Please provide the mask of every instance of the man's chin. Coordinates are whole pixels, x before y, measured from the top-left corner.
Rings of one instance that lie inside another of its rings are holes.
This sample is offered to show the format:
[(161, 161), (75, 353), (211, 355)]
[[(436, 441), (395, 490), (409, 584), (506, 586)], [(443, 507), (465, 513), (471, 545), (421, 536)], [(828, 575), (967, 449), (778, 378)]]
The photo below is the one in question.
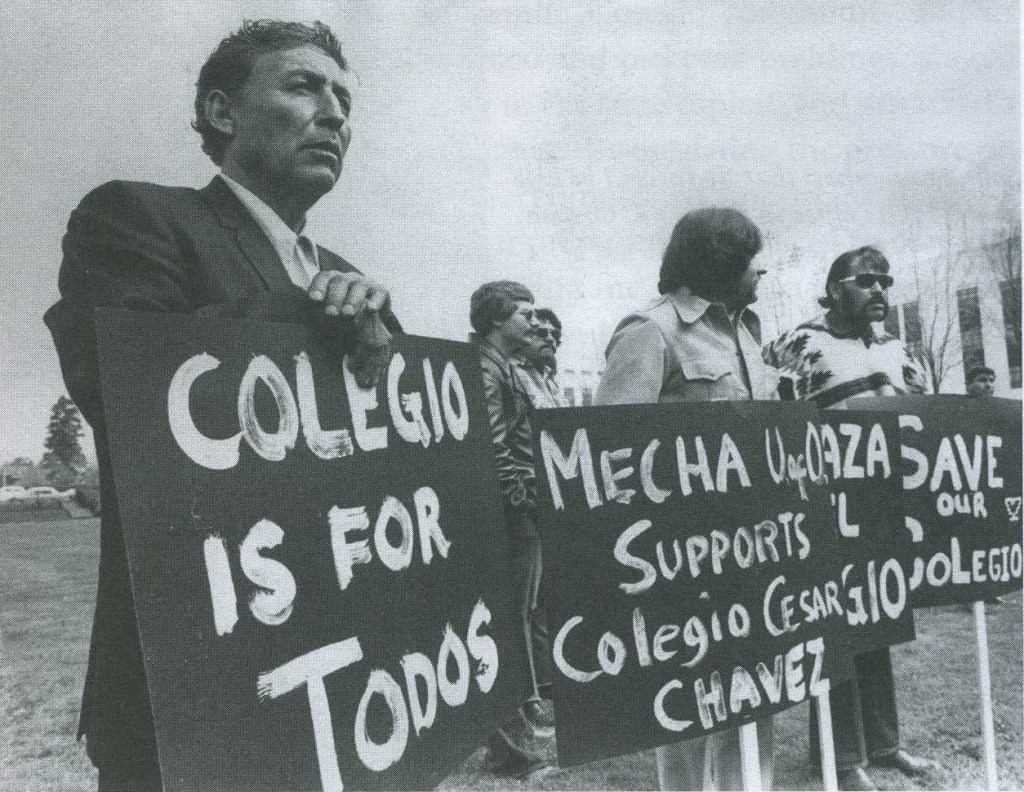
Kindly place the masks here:
[(295, 175), (296, 181), (302, 185), (305, 192), (325, 194), (334, 188), (340, 176), (341, 166), (339, 165), (337, 171), (327, 166), (308, 166), (299, 170)]

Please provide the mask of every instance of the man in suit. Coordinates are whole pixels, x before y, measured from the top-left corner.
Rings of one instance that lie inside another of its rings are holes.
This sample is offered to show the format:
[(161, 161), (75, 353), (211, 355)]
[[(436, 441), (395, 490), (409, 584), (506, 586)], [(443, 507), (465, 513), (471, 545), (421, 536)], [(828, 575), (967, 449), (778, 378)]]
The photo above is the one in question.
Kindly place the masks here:
[(159, 790), (161, 786), (154, 731), (115, 494), (98, 380), (94, 311), (98, 306), (255, 320), (313, 323), (339, 353), (348, 354), (358, 381), (373, 384), (387, 362), (390, 334), (402, 330), (391, 312), (388, 291), (339, 257), (301, 235), (307, 211), (336, 184), (351, 135), (349, 73), (337, 39), (327, 26), (265, 21), (249, 22), (219, 45), (202, 68), (197, 85), (195, 128), (203, 137), (203, 149), (222, 170), (203, 190), (123, 182), (106, 183), (85, 197), (69, 219), (59, 283), (62, 298), (46, 314), (68, 390), (94, 429), (101, 479), (103, 513), (98, 594), (79, 732), (87, 737), (87, 752), (99, 771), (99, 790)]

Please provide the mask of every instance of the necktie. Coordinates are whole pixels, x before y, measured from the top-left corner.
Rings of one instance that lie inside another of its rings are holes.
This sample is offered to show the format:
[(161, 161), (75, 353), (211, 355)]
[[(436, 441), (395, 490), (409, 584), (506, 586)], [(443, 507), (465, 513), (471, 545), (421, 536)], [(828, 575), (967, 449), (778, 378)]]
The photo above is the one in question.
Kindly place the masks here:
[(308, 288), (313, 278), (319, 271), (317, 251), (315, 246), (307, 236), (299, 235), (296, 239), (293, 255), (292, 268), (292, 280), (304, 288)]

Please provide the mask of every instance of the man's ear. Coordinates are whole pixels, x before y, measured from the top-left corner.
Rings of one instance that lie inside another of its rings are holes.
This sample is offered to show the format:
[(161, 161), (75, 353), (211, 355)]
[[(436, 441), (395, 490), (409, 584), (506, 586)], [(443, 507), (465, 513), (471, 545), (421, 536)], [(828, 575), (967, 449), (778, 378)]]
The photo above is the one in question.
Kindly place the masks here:
[(214, 89), (207, 95), (204, 106), (206, 118), (211, 125), (220, 132), (229, 136), (234, 134), (235, 126), (231, 99), (222, 90)]

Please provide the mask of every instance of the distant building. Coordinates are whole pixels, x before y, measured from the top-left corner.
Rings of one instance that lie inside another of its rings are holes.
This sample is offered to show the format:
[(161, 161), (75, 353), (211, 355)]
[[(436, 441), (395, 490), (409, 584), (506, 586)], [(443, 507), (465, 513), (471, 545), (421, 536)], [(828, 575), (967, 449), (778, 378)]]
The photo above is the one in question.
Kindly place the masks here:
[(567, 401), (573, 406), (588, 406), (592, 405), (602, 371), (575, 369), (563, 369), (558, 372), (557, 378)]
[(1022, 391), (1021, 308), (1021, 251), (1019, 235), (1012, 235), (1000, 241), (926, 259), (917, 270), (919, 277), (912, 282), (897, 282), (890, 297), (891, 311), (885, 322), (886, 329), (904, 340), (918, 358), (931, 366), (941, 380), (940, 392), (965, 393), (965, 373), (975, 365), (984, 365), (994, 369), (997, 377), (997, 395), (1020, 398)]

